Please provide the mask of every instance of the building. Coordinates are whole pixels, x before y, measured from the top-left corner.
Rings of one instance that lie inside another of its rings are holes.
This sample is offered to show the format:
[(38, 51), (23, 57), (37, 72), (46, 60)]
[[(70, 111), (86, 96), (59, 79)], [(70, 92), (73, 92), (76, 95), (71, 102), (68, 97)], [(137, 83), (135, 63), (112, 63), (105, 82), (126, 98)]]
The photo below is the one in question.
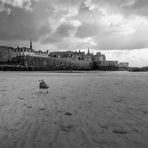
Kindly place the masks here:
[(118, 70), (118, 61), (98, 61), (94, 62), (94, 68), (100, 70)]
[(17, 47), (15, 50), (15, 55), (18, 56), (33, 56), (34, 54), (34, 53), (33, 49), (32, 49), (25, 47)]
[(103, 53), (102, 55), (101, 52), (97, 52), (96, 55), (93, 56), (93, 60), (94, 62), (101, 61), (106, 61), (106, 57)]
[(49, 56), (51, 57), (58, 58), (71, 58), (77, 60), (84, 60), (85, 54), (85, 52), (81, 52), (80, 49), (77, 53), (77, 51), (73, 52), (75, 51), (64, 51), (58, 52), (60, 51), (54, 52), (50, 52)]
[(51, 57), (60, 58), (71, 58), (73, 56), (74, 52), (70, 51), (63, 51), (61, 52), (57, 51), (55, 52), (50, 52), (49, 56)]
[(26, 67), (39, 67), (51, 69), (59, 69), (57, 70), (64, 69), (86, 69), (111, 70), (127, 70), (130, 64), (126, 62), (122, 62), (118, 64), (118, 61), (108, 61), (106, 60), (106, 56), (100, 52), (99, 52), (94, 55), (90, 52), (89, 47), (87, 53), (80, 51), (62, 51), (52, 52), (48, 53), (48, 49), (47, 51), (40, 51), (42, 50), (35, 51), (32, 47), (32, 42), (30, 39), (30, 46), (29, 48), (25, 47), (19, 47), (15, 48), (6, 46), (0, 46), (0, 61), (1, 65), (4, 64), (14, 64), (19, 65), (19, 64)]
[(113, 66), (118, 67), (118, 61), (99, 61), (98, 64), (99, 62), (99, 66)]
[(16, 52), (17, 56), (33, 56), (44, 57), (48, 57), (48, 50), (44, 52), (40, 50), (37, 51), (32, 48), (32, 40), (30, 40), (30, 48), (24, 47), (18, 47), (17, 50), (17, 54)]
[(90, 52), (89, 47), (88, 50), (87, 54), (85, 54), (83, 59), (86, 61), (90, 61), (91, 62), (93, 58), (93, 54), (91, 53)]
[(7, 46), (0, 46), (0, 62), (7, 62), (12, 60), (12, 58), (16, 56), (15, 51), (16, 51), (15, 48)]
[(129, 63), (127, 62), (121, 62), (118, 64), (119, 70), (128, 70), (129, 66)]
[(44, 52), (40, 50), (38, 51), (34, 51), (36, 50), (32, 49), (32, 42), (30, 39), (30, 48), (24, 47), (19, 47), (15, 48), (6, 46), (0, 46), (0, 62), (7, 62), (12, 61), (15, 57), (22, 56), (28, 56), (43, 57), (48, 57), (48, 50)]

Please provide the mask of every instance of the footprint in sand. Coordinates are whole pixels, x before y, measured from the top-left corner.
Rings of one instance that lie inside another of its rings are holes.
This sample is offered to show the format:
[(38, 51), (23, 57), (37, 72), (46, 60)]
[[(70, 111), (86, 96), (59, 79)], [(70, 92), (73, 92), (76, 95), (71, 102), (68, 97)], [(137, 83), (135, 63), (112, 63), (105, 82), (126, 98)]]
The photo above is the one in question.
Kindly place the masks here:
[(41, 112), (42, 111), (46, 110), (46, 108), (44, 107), (40, 107)]
[(127, 134), (127, 131), (123, 130), (113, 130), (113, 133), (123, 135), (123, 134)]
[(65, 115), (70, 116), (73, 114), (69, 112), (65, 112)]
[(30, 105), (27, 106), (28, 109), (33, 107)]
[(145, 114), (148, 114), (148, 110), (143, 110), (141, 111)]
[(74, 130), (75, 129), (75, 125), (68, 124), (70, 125), (60, 125), (60, 129), (65, 132), (69, 132)]
[(18, 97), (19, 100), (24, 100), (24, 98), (22, 97)]
[(68, 97), (63, 96), (64, 97), (59, 97), (64, 100)]
[(118, 98), (119, 99), (114, 99), (114, 101), (119, 103), (123, 101), (122, 100)]
[(108, 129), (108, 126), (101, 124), (99, 124), (100, 127), (104, 129)]

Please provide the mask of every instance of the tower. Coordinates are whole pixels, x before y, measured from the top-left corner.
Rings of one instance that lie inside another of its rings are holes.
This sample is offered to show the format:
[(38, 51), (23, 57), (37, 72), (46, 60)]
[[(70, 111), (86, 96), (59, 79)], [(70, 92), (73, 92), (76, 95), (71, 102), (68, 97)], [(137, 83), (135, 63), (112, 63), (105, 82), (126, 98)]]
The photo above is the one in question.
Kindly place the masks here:
[(89, 47), (88, 50), (87, 55), (89, 55), (90, 54)]
[(30, 40), (30, 49), (32, 49), (32, 40)]

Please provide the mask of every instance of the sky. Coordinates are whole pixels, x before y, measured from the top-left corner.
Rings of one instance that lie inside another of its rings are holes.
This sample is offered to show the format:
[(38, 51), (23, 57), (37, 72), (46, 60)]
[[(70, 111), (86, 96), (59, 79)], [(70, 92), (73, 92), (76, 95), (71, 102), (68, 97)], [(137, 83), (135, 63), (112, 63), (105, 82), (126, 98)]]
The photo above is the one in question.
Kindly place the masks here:
[(88, 47), (93, 52), (101, 52), (105, 54), (108, 60), (118, 60), (123, 62), (126, 61), (130, 63), (130, 66), (148, 66), (148, 57), (147, 59), (148, 51), (148, 0), (0, 0), (0, 45), (4, 45), (16, 47), (19, 46), (25, 46), (29, 47), (29, 40), (32, 39), (33, 43), (33, 48), (36, 50), (45, 50), (54, 51), (86, 49), (86, 51)]

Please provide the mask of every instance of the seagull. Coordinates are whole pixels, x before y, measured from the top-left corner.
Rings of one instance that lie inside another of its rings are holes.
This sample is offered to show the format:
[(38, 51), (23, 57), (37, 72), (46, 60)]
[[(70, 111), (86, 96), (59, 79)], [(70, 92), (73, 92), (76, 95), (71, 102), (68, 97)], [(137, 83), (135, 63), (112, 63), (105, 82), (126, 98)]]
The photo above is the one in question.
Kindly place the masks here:
[(42, 90), (44, 89), (47, 90), (47, 94), (48, 93), (48, 89), (49, 87), (44, 80), (39, 80), (39, 89)]

